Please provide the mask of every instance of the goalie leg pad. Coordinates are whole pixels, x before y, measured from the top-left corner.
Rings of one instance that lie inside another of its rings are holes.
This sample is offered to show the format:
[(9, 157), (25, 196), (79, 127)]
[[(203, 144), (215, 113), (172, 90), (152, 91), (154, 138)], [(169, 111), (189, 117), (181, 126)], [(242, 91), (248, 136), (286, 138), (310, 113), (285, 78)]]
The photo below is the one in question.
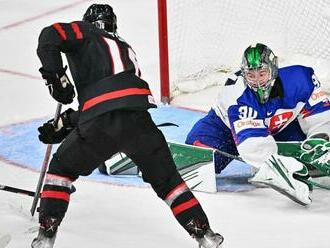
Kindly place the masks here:
[[(292, 158), (278, 155), (273, 155), (259, 170), (254, 177), (250, 179), (250, 183), (259, 183), (264, 184), (269, 186), (288, 197), (292, 200), (302, 205), (308, 205), (312, 202), (309, 196), (310, 192), (310, 187), (304, 182), (296, 179), (294, 175), (295, 172), (299, 172), (301, 175), (307, 173), (307, 168), (301, 163)], [(304, 169), (306, 173), (303, 172)]]

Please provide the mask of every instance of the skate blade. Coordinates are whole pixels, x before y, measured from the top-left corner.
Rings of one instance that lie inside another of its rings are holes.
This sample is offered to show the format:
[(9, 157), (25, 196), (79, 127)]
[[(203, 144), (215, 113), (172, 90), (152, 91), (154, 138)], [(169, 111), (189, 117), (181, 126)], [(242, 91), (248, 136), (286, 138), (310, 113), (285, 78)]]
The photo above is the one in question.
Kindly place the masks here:
[[(217, 243), (210, 246), (206, 245), (206, 247), (211, 248), (224, 248), (224, 237), (222, 235), (218, 234), (215, 235), (217, 235), (219, 239)], [(200, 243), (198, 247), (200, 248), (204, 248)]]

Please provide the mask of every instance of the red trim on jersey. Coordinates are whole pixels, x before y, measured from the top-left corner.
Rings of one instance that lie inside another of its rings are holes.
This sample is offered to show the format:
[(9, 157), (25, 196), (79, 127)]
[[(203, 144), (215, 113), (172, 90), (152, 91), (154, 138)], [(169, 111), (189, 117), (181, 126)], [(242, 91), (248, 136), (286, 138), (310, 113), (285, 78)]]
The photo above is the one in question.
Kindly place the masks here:
[(197, 140), (193, 142), (193, 145), (196, 146), (207, 148), (213, 148), (209, 146), (202, 143), (201, 141)]
[(303, 117), (304, 118), (305, 118), (311, 115), (312, 112), (311, 111), (304, 108), (305, 109), (302, 109), (300, 113)]
[(53, 26), (59, 34), (62, 40), (67, 40), (67, 36), (65, 31), (62, 26), (58, 23), (54, 23), (56, 24), (53, 24)]
[(57, 191), (43, 191), (41, 194), (41, 198), (47, 198), (58, 199), (63, 200), (69, 202), (70, 198), (70, 194), (65, 192)]
[(183, 182), (177, 186), (173, 189), (166, 195), (165, 200), (171, 199), (174, 195), (176, 195), (177, 192), (182, 192), (183, 190), (188, 188), (185, 182)]
[(80, 29), (78, 24), (73, 22), (72, 24), (71, 22), (71, 26), (75, 34), (77, 39), (82, 39), (83, 37), (83, 35)]
[(172, 211), (175, 216), (194, 206), (199, 204), (198, 200), (195, 198), (192, 199), (181, 204), (173, 208), (172, 207)]
[(139, 88), (129, 88), (127, 89), (126, 89), (114, 91), (107, 93), (101, 95), (93, 98), (89, 100), (84, 103), (82, 111), (84, 111), (100, 103), (105, 101), (119, 98), (127, 96), (136, 95), (151, 95), (151, 91), (149, 89)]

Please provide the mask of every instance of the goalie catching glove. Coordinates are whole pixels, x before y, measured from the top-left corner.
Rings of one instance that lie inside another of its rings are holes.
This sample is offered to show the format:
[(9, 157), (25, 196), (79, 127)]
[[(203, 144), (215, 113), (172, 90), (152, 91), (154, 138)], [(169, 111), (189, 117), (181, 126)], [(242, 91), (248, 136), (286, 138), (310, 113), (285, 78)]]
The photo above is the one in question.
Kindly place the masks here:
[(58, 72), (50, 72), (46, 71), (42, 68), (39, 69), (40, 73), (42, 74), (42, 78), (45, 79), (46, 83), (45, 83), (48, 88), (51, 95), (55, 100), (63, 104), (67, 104), (72, 103), (75, 96), (74, 86), (72, 84), (67, 76), (65, 72), (67, 68), (66, 66), (65, 68), (64, 68)]
[(330, 175), (330, 142), (324, 139), (320, 138), (310, 138), (306, 140), (301, 144), (301, 151), (302, 151), (300, 155), (299, 160), (311, 165), (325, 175)]
[(70, 114), (76, 112), (72, 109), (70, 108), (64, 112), (60, 114), (59, 120), (56, 126), (55, 126), (54, 122), (54, 118), (48, 121), (38, 128), (39, 133), (40, 133), (38, 137), (40, 141), (46, 144), (57, 144), (63, 141), (68, 134), (73, 130), (74, 126), (70, 118)]
[(278, 154), (285, 156), (293, 157), (307, 166), (317, 170), (321, 175), (330, 176), (330, 142), (326, 138), (322, 138), (313, 136), (309, 138), (302, 142), (277, 142), (278, 150)]

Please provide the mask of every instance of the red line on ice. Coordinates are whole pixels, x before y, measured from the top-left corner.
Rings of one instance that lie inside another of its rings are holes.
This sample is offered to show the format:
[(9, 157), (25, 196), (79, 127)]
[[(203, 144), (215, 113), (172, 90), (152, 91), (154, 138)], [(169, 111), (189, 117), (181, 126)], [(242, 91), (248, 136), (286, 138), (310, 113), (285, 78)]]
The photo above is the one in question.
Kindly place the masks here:
[(90, 0), (82, 0), (75, 2), (49, 11), (42, 13), (38, 15), (34, 16), (18, 21), (11, 24), (6, 25), (2, 27), (0, 27), (0, 31), (7, 30), (14, 27), (18, 26), (25, 23), (30, 22), (55, 13), (74, 7), (77, 5), (82, 3), (85, 2), (92, 1)]
[(4, 73), (14, 75), (23, 77), (32, 79), (41, 80), (42, 80), (41, 76), (36, 76), (25, 73), (14, 71), (9, 70), (0, 68), (0, 73)]

